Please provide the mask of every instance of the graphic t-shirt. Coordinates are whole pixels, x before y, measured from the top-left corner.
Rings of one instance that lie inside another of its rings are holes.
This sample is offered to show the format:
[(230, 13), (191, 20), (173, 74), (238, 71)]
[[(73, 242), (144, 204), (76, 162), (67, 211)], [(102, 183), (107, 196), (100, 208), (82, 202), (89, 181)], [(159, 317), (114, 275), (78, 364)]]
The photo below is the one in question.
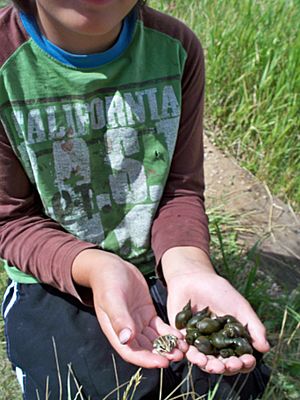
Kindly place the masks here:
[[(124, 22), (120, 37), (106, 60), (87, 57), (85, 64), (82, 58), (77, 65), (71, 55), (65, 54), (40, 42), (33, 22), (23, 14), (21, 23), (13, 9), (7, 10), (4, 18), (14, 19), (13, 28), (18, 30), (18, 37), (13, 49), (5, 58), (0, 70), (0, 110), (1, 122), (11, 145), (27, 176), (39, 194), (45, 215), (60, 225), (66, 231), (82, 241), (86, 241), (116, 254), (140, 267), (144, 273), (155, 265), (151, 244), (151, 228), (159, 207), (169, 175), (180, 128), (184, 131), (189, 127), (182, 126), (183, 92), (189, 84), (193, 71), (187, 71), (188, 46), (198, 43), (184, 25), (176, 21), (175, 27), (170, 28), (174, 20), (167, 19), (168, 24), (164, 25), (164, 16), (146, 7), (140, 14), (132, 13)], [(24, 277), (19, 267), (12, 276), (21, 282)], [(198, 109), (191, 97), (191, 109)], [(195, 124), (201, 111), (195, 111)], [(166, 33), (168, 29), (173, 31), (174, 35)]]

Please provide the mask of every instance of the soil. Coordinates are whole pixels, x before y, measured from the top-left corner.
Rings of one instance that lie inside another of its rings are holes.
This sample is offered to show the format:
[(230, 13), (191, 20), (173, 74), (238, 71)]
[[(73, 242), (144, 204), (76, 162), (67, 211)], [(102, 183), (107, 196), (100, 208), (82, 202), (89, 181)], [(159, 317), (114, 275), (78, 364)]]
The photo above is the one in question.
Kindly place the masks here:
[(216, 208), (234, 217), (242, 228), (238, 232), (238, 238), (248, 251), (256, 244), (256, 252), (259, 256), (260, 265), (264, 273), (268, 274), (279, 286), (285, 289), (292, 290), (296, 288), (300, 282), (300, 216), (295, 213), (289, 204), (285, 204), (273, 195), (267, 185), (257, 179), (248, 171), (238, 165), (236, 160), (218, 149), (205, 136), (205, 167), (206, 189), (206, 208), (212, 212)]

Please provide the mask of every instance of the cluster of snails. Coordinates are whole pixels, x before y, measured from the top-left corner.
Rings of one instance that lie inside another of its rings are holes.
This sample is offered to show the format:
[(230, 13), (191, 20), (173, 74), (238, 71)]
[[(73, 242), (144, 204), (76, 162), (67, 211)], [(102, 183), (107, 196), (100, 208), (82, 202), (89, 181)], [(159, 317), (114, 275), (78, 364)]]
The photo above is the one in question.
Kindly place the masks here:
[(251, 339), (247, 327), (242, 325), (236, 318), (230, 315), (220, 316), (214, 315), (207, 307), (200, 311), (193, 314), (191, 306), (191, 301), (189, 301), (182, 310), (176, 315), (175, 324), (177, 329), (186, 329), (186, 334), (185, 339), (188, 344), (193, 345), (201, 352), (208, 355), (220, 356), (224, 358), (232, 356), (240, 356), (244, 354), (253, 354), (253, 349), (251, 345)]

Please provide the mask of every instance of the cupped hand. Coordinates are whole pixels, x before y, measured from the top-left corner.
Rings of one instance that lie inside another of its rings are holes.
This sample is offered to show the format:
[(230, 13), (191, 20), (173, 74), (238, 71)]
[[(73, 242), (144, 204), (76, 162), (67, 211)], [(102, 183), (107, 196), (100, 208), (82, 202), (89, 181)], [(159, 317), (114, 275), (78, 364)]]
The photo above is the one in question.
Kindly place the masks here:
[[(182, 339), (180, 332), (166, 324), (158, 317), (151, 298), (146, 280), (137, 268), (114, 254), (94, 249), (88, 249), (80, 253), (74, 261), (72, 270), (73, 278), (77, 283), (92, 288), (95, 311), (102, 330), (113, 347), (124, 360), (141, 367), (150, 368), (163, 368), (168, 367), (170, 361), (178, 361), (183, 358), (183, 352), (187, 350), (187, 346)], [(160, 355), (153, 352), (153, 342), (156, 337), (167, 334), (172, 334), (178, 337), (178, 347), (165, 356)]]
[[(175, 326), (175, 316), (190, 299), (193, 308), (193, 312), (199, 311), (208, 306), (215, 314), (220, 315), (231, 314), (244, 325), (247, 325), (252, 341), (252, 346), (261, 353), (269, 351), (269, 345), (266, 338), (266, 331), (264, 326), (246, 299), (225, 279), (216, 274), (211, 265), (206, 255), (198, 249), (192, 249), (191, 253), (188, 248), (174, 248), (165, 253), (163, 261), (163, 268), (168, 289), (168, 301), (167, 306), (169, 319), (172, 326)], [(211, 356), (207, 356), (197, 350), (194, 346), (190, 346), (186, 354), (189, 361), (209, 373), (229, 375), (240, 373), (248, 373), (255, 367), (256, 361), (255, 357), (250, 354), (245, 354), (239, 357), (232, 357), (224, 359)], [(173, 266), (168, 268), (169, 264)]]

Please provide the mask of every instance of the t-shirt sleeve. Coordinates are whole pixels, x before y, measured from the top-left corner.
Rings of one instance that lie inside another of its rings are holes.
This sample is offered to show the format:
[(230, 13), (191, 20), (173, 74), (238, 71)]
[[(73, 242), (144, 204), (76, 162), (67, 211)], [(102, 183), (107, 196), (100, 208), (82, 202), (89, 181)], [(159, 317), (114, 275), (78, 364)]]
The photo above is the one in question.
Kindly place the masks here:
[(204, 57), (202, 48), (198, 40), (190, 30), (184, 44), (187, 54), (182, 81), (182, 110), (178, 137), (169, 175), (156, 217), (152, 226), (152, 247), (158, 265), (164, 252), (170, 248), (180, 246), (193, 246), (201, 249), (209, 255), (209, 239), (208, 220), (205, 212), (204, 199), (204, 172), (203, 163), (204, 159), (203, 140), (203, 121), (205, 74)]
[(35, 277), (41, 282), (51, 285), (63, 292), (68, 293), (82, 300), (72, 279), (71, 269), (74, 258), (84, 249), (97, 247), (92, 243), (83, 242), (63, 230), (61, 226), (51, 219), (44, 215), (41, 201), (37, 192), (25, 173), (8, 140), (3, 127), (0, 122), (0, 257), (8, 261), (9, 265), (16, 267), (20, 270)]

